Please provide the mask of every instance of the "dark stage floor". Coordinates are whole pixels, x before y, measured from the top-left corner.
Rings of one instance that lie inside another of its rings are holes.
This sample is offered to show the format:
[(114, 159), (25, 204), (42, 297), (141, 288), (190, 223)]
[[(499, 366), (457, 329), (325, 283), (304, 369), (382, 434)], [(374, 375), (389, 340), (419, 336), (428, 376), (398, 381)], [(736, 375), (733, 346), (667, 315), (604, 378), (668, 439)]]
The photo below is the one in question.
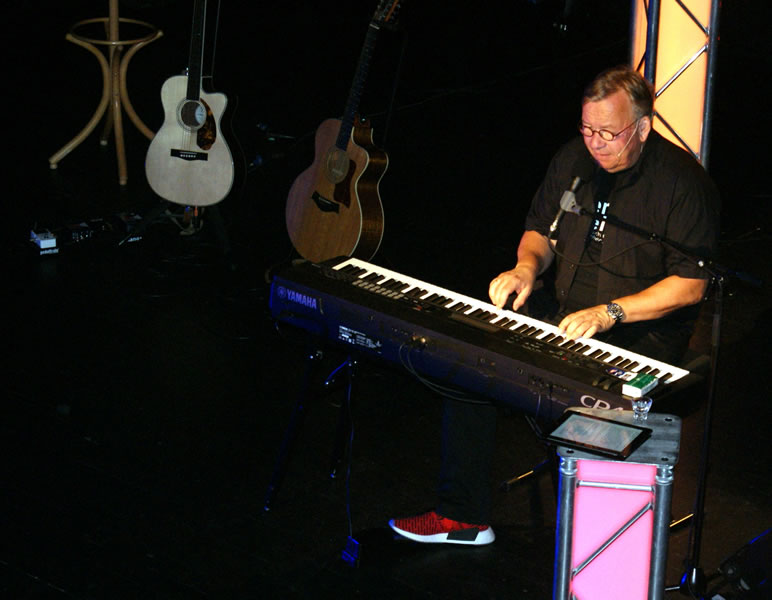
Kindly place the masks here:
[[(38, 4), (20, 2), (11, 19), (39, 23), (33, 53), (19, 58), (15, 89), (32, 90), (14, 127), (25, 128), (6, 213), (7, 381), (0, 426), (0, 596), (21, 599), (356, 597), (367, 598), (546, 598), (551, 596), (556, 505), (550, 477), (544, 475), (494, 497), (495, 544), (479, 548), (420, 546), (391, 537), (386, 521), (432, 507), (439, 454), (440, 399), (406, 373), (368, 362), (360, 364), (352, 406), (354, 432), (351, 459), (330, 478), (331, 458), (344, 392), (335, 386), (311, 404), (287, 473), (270, 511), (263, 511), (265, 494), (303, 375), (306, 351), (301, 335), (275, 327), (267, 310), (271, 269), (295, 257), (283, 222), (288, 186), (312, 158), (312, 133), (321, 120), (341, 113), (373, 3), (347, 2), (347, 10), (332, 12), (310, 2), (252, 8), (224, 7), (219, 40), (220, 88), (237, 109), (227, 120), (238, 176), (230, 196), (203, 216), (201, 230), (184, 229), (180, 206), (163, 204), (150, 190), (142, 168), (148, 142), (126, 121), (130, 182), (119, 187), (113, 142), (100, 149), (96, 132), (51, 171), (46, 160), (86, 123), (99, 98), (99, 72), (92, 56), (62, 39), (70, 22), (101, 14), (87, 1), (59, 3), (40, 21)], [(622, 32), (597, 42), (598, 2), (579, 8), (566, 35), (554, 37), (557, 2), (515, 2), (506, 15), (444, 3), (404, 11), (404, 32), (381, 34), (362, 104), (392, 162), (380, 188), (386, 217), (383, 245), (371, 262), (485, 300), (488, 281), (511, 264), (525, 209), (554, 148), (574, 132), (579, 87), (592, 73), (626, 59), (626, 8), (605, 22)], [(733, 6), (723, 16), (711, 170), (724, 200), (722, 262), (764, 280), (760, 288), (732, 279), (726, 287), (700, 565), (724, 598), (741, 598), (715, 574), (722, 562), (772, 525), (768, 386), (770, 196), (761, 165), (768, 126), (762, 92), (736, 97), (753, 73), (769, 68), (769, 42), (761, 42), (761, 19), (752, 20)], [(136, 110), (154, 131), (161, 125), (160, 85), (186, 63), (191, 9), (186, 2), (121, 2), (123, 14), (158, 24), (165, 36), (137, 53), (129, 70), (129, 90)], [(504, 414), (500, 420), (494, 476), (502, 481), (541, 462), (545, 452), (521, 414)], [(705, 401), (684, 410), (681, 458), (676, 470), (672, 517), (688, 515), (694, 506)], [(667, 564), (668, 583), (677, 584), (688, 552), (689, 527), (672, 531)], [(26, 239), (33, 228), (58, 234), (59, 254), (39, 257)], [(692, 347), (699, 352), (710, 350), (713, 301), (706, 303)], [(116, 214), (137, 214), (140, 240), (126, 241)], [(361, 543), (361, 563), (353, 568), (340, 558), (349, 534)], [(316, 384), (346, 357), (327, 349)], [(86, 222), (90, 240), (71, 242), (73, 226)], [(393, 112), (387, 109), (398, 71)]]

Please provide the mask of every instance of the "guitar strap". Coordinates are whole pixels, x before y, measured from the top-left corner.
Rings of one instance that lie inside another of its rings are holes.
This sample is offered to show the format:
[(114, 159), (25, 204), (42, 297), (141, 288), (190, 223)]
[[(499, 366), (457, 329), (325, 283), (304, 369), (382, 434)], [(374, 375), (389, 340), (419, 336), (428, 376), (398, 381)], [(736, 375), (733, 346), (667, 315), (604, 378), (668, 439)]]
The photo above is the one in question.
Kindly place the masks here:
[(381, 146), (386, 148), (386, 140), (391, 119), (393, 115), (397, 91), (400, 79), (404, 56), (405, 56), (408, 36), (406, 28), (400, 28), (403, 34), (401, 47), (396, 69), (392, 85), (392, 89), (387, 110), (383, 128), (383, 132), (381, 136)]
[[(221, 0), (210, 0), (207, 4), (205, 18), (205, 26), (204, 30), (211, 33), (211, 35), (207, 35), (204, 41), (204, 50), (202, 60), (202, 88), (209, 93), (213, 93), (217, 90), (214, 85), (215, 60), (219, 31)], [(216, 2), (216, 8), (214, 12), (214, 17), (210, 16), (211, 12), (208, 5), (212, 2)]]

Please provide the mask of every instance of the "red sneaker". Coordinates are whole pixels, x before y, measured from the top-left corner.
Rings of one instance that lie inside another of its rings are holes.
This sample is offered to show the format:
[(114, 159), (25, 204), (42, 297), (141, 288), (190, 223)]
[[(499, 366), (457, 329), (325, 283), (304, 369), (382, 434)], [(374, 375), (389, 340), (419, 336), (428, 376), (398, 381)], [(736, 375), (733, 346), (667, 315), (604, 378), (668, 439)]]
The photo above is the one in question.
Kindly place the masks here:
[(492, 543), (495, 539), (495, 535), (492, 529), (487, 525), (480, 525), (465, 523), (442, 517), (434, 511), (420, 515), (406, 518), (389, 520), (389, 525), (393, 530), (405, 538), (424, 543), (450, 543), (470, 545), (483, 545)]

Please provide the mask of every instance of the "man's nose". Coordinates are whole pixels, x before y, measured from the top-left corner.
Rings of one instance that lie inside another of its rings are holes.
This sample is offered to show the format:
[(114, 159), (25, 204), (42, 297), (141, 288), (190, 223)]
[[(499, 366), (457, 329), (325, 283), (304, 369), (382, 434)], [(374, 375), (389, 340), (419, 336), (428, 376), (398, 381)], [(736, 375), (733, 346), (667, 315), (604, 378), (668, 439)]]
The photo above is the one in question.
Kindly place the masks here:
[(599, 132), (594, 131), (590, 139), (590, 143), (592, 147), (598, 149), (603, 147), (606, 145), (606, 141), (601, 137)]

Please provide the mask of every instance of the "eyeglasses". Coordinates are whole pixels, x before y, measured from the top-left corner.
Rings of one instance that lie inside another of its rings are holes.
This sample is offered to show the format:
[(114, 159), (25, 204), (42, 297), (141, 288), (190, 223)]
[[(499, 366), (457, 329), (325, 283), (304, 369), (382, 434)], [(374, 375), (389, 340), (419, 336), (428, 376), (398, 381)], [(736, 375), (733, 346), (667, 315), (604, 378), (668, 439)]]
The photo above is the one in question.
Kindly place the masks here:
[(604, 129), (597, 130), (580, 122), (578, 124), (578, 129), (582, 135), (588, 138), (592, 137), (594, 133), (598, 133), (601, 138), (606, 141), (612, 141), (638, 122), (640, 120), (638, 118), (616, 134)]

